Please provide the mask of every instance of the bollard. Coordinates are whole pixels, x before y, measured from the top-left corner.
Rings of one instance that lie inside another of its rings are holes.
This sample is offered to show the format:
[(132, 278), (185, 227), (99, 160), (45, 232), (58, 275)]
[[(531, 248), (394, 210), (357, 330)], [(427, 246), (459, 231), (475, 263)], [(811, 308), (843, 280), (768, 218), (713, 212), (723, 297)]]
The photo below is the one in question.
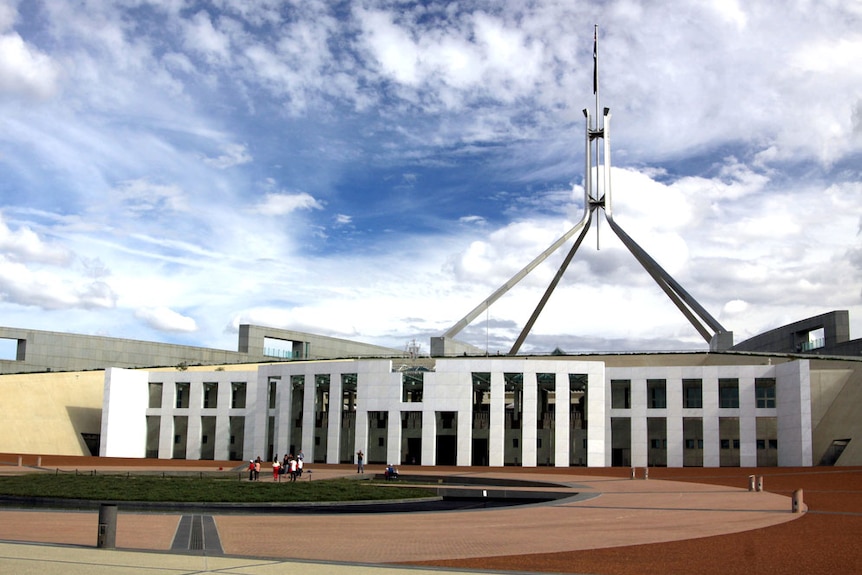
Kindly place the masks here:
[(759, 476), (757, 482), (757, 489), (758, 493), (763, 491), (764, 477), (763, 476)]
[(116, 547), (117, 508), (115, 504), (101, 504), (99, 511), (97, 548), (113, 549)]
[(792, 513), (802, 513), (803, 505), (803, 489), (800, 488), (794, 491), (792, 498)]
[(19, 455), (17, 458), (17, 465), (18, 467), (22, 467), (23, 465), (23, 457)]
[(635, 479), (636, 477), (636, 469), (637, 468), (633, 467), (631, 469), (631, 479)]
[(645, 467), (644, 472), (644, 479), (647, 480), (649, 479), (649, 471), (648, 467)]
[(756, 480), (755, 475), (749, 475), (749, 482), (748, 491), (753, 493), (756, 489)]
[(36, 462), (36, 467), (41, 467), (42, 465), (42, 457), (40, 456), (38, 456)]

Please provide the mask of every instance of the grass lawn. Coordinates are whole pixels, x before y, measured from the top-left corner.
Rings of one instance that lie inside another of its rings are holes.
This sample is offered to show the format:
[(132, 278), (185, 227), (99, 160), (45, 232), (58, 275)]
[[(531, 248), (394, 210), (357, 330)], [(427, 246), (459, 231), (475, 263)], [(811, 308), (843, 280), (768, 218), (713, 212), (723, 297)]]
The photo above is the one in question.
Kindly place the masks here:
[(235, 476), (229, 478), (138, 475), (116, 475), (29, 474), (17, 476), (0, 477), (0, 495), (94, 500), (164, 502), (207, 502), (254, 503), (277, 502), (342, 502), (431, 497), (436, 495), (435, 490), (421, 487), (395, 487), (368, 480), (336, 479), (278, 483), (262, 481), (258, 482), (239, 481)]

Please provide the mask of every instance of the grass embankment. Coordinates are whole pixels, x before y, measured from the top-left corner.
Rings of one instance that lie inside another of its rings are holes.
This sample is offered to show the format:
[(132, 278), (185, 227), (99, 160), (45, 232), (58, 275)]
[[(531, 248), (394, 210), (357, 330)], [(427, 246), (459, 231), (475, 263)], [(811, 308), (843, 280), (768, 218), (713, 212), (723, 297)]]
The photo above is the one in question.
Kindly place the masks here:
[(281, 502), (343, 502), (430, 497), (436, 495), (433, 489), (394, 487), (368, 481), (340, 479), (294, 482), (250, 482), (227, 478), (197, 477), (166, 477), (139, 475), (106, 475), (28, 474), (19, 476), (0, 477), (0, 495), (73, 499), (124, 501), (165, 502), (258, 503)]

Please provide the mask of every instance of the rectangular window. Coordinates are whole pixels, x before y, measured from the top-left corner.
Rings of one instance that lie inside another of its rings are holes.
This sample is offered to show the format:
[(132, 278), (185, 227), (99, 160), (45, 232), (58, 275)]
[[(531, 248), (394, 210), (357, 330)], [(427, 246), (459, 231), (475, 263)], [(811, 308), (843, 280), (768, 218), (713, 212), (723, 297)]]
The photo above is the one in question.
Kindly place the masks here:
[(702, 400), (702, 380), (698, 379), (682, 379), (683, 391), (683, 407), (691, 409), (700, 409), (703, 407)]
[(774, 378), (755, 378), (756, 408), (776, 408), (776, 383)]
[(612, 403), (611, 407), (615, 409), (631, 409), (631, 384), (630, 380), (612, 380), (611, 385)]
[(203, 408), (217, 408), (218, 398), (218, 382), (205, 382), (203, 385)]
[(246, 406), (246, 394), (247, 384), (244, 382), (232, 382), (231, 387), (231, 407), (235, 409), (244, 409)]
[(721, 439), (720, 441), (721, 449), (730, 449), (730, 440), (728, 439)]
[(177, 382), (175, 385), (175, 397), (176, 399), (175, 408), (189, 408), (189, 395), (190, 383), (186, 382)]
[(647, 379), (648, 407), (654, 409), (663, 409), (667, 407), (666, 398), (666, 380), (662, 379)]
[(719, 408), (739, 408), (739, 386), (738, 379), (729, 379), (719, 379)]
[(268, 408), (272, 409), (276, 408), (277, 402), (277, 380), (273, 378), (268, 381)]
[(148, 408), (162, 408), (162, 397), (163, 383), (151, 382), (149, 384), (149, 401)]
[(414, 403), (423, 401), (424, 376), (424, 372), (418, 371), (411, 371), (409, 372), (402, 372), (402, 402), (409, 402)]

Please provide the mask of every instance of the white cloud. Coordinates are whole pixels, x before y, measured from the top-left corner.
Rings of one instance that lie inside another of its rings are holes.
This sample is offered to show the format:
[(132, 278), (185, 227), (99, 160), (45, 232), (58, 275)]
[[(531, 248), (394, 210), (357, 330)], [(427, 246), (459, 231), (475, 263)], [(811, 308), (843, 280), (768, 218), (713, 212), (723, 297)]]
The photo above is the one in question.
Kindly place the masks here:
[(59, 89), (60, 77), (60, 67), (51, 57), (27, 45), (20, 35), (13, 33), (0, 36), (0, 84), (0, 95), (5, 93), (13, 96), (43, 100), (53, 97)]
[(252, 156), (248, 153), (246, 146), (241, 144), (232, 144), (224, 147), (224, 153), (216, 158), (204, 158), (206, 163), (220, 169), (224, 169), (248, 163), (253, 160)]
[(286, 215), (299, 210), (323, 209), (323, 205), (311, 195), (304, 192), (294, 194), (282, 193), (267, 193), (263, 201), (254, 206), (254, 212), (262, 214), (272, 216)]
[(4, 220), (2, 212), (0, 215), (0, 254), (13, 261), (47, 263), (57, 265), (66, 265), (72, 260), (72, 253), (61, 245), (44, 242), (33, 230), (26, 226), (21, 227), (14, 231), (10, 229)]
[(166, 307), (156, 307), (154, 308), (142, 308), (137, 310), (135, 314), (137, 318), (142, 320), (151, 327), (160, 331), (169, 332), (194, 332), (198, 330), (197, 325), (194, 319), (174, 311)]

